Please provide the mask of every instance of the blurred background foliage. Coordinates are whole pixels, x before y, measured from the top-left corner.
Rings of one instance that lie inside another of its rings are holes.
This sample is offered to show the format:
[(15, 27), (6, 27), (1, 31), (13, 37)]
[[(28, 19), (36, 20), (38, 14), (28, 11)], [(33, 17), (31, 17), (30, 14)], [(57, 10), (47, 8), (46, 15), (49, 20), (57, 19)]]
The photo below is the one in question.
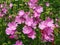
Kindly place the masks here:
[[(45, 20), (46, 15), (47, 16), (51, 16), (50, 17), (55, 20), (56, 18), (60, 18), (60, 0), (39, 0), (38, 5), (42, 5), (44, 7), (44, 11), (41, 15), (41, 19), (44, 20)], [(27, 4), (26, 3), (30, 0), (0, 0), (0, 4), (5, 2), (9, 5), (11, 3), (13, 3), (13, 8), (9, 10), (7, 14), (5, 15), (12, 15), (13, 17), (16, 16), (18, 11), (20, 10), (29, 11), (31, 9), (29, 9)], [(5, 30), (7, 26), (8, 21), (7, 17), (2, 17), (4, 18), (0, 18), (0, 45), (11, 45), (15, 43), (15, 39), (12, 39), (14, 40), (7, 38), (10, 37), (5, 34)], [(28, 38), (28, 37), (21, 32), (19, 33), (21, 33), (19, 39), (22, 40), (25, 45), (52, 45), (51, 42), (47, 42), (45, 43), (41, 41), (41, 36), (40, 38), (41, 35), (39, 29), (36, 29), (37, 36), (36, 34), (37, 38), (35, 40), (29, 39)], [(55, 33), (55, 42), (54, 40), (55, 44), (56, 45), (60, 45), (60, 33), (57, 32), (60, 31), (60, 27), (59, 29), (54, 29), (59, 31), (54, 31)], [(50, 6), (48, 7), (45, 6), (45, 3), (48, 2), (50, 3)], [(18, 31), (22, 29), (23, 25), (19, 25), (20, 28), (17, 28)], [(52, 12), (51, 14), (49, 13)], [(59, 24), (60, 26), (60, 21)], [(6, 18), (6, 19), (5, 20), (5, 18)]]

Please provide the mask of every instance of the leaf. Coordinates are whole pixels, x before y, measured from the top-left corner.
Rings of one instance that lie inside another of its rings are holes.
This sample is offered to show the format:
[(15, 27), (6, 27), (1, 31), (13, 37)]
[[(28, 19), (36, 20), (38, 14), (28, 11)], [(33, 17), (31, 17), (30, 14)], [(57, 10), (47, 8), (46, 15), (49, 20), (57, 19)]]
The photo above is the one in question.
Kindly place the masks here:
[(58, 29), (56, 27), (54, 30), (54, 33), (57, 37), (58, 35)]

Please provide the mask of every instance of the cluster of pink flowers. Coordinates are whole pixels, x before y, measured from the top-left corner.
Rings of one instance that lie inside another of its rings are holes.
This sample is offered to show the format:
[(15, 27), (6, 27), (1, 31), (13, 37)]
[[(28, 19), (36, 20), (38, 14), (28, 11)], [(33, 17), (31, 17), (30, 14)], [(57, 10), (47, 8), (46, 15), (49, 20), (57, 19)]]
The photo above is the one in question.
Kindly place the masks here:
[(17, 26), (18, 26), (17, 23), (13, 22), (9, 22), (8, 25), (8, 27), (6, 29), (6, 34), (11, 36), (9, 37), (11, 38), (15, 38), (17, 36), (15, 34)]
[(54, 39), (53, 31), (55, 27), (53, 20), (48, 17), (45, 21), (42, 21), (39, 25), (40, 30), (41, 29), (42, 36), (42, 40), (47, 41), (53, 41)]
[[(42, 19), (41, 21), (40, 16), (43, 11), (43, 7), (39, 5), (37, 5), (38, 0), (29, 0), (28, 4), (30, 9), (34, 10), (33, 11), (32, 14), (29, 10), (29, 12), (24, 12), (24, 10), (20, 10), (15, 18), (15, 20), (13, 21), (8, 23), (8, 27), (6, 29), (6, 34), (10, 36), (10, 38), (15, 38), (16, 34), (15, 36), (15, 33), (17, 30), (16, 31), (18, 24), (24, 24), (24, 27), (22, 28), (22, 32), (28, 36), (30, 38), (35, 39), (36, 38), (36, 34), (35, 30), (38, 26), (40, 30), (41, 28), (42, 40), (47, 41), (53, 41), (54, 39), (54, 37), (53, 32), (55, 27), (54, 22), (53, 20), (48, 17), (44, 22)], [(18, 40), (18, 41), (15, 42), (17, 43), (13, 45), (23, 45), (23, 43), (22, 42)], [(10, 7), (14, 6), (12, 5), (14, 4), (10, 4)], [(46, 4), (46, 6), (49, 6), (49, 4)]]
[(2, 4), (0, 4), (0, 17), (1, 17), (5, 16), (8, 11), (9, 8), (12, 8), (13, 4), (12, 6), (12, 2), (8, 7), (7, 4), (5, 2)]

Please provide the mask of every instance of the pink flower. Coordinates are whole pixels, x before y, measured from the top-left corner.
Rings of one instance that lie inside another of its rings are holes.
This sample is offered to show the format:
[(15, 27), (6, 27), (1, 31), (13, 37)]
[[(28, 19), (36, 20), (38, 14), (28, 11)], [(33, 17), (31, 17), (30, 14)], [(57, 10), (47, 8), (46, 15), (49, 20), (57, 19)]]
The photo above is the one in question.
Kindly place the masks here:
[(15, 21), (17, 24), (20, 24), (25, 22), (25, 19), (22, 17), (16, 16)]
[(42, 31), (46, 26), (44, 20), (43, 23), (42, 21), (39, 25), (39, 27)]
[(31, 26), (33, 22), (33, 18), (27, 17), (26, 21), (25, 22), (26, 25)]
[(6, 29), (6, 34), (9, 35), (13, 35), (15, 33), (17, 25), (15, 22), (10, 22), (9, 21), (8, 26)]
[(35, 39), (36, 38), (36, 34), (34, 30), (33, 32), (33, 29), (31, 27), (25, 26), (23, 28), (23, 32), (22, 30), (23, 33), (28, 35), (29, 38)]
[(15, 32), (15, 30), (11, 30), (11, 28), (6, 28), (6, 34), (9, 35), (11, 34), (12, 36)]
[(40, 14), (35, 11), (32, 13), (34, 13), (34, 17), (40, 17)]
[(36, 12), (38, 13), (42, 13), (43, 11), (43, 7), (41, 6), (37, 6), (35, 9)]
[(54, 29), (55, 25), (52, 23), (54, 23), (52, 19), (48, 18), (44, 21), (43, 21), (39, 24), (39, 28), (42, 30), (47, 27), (49, 27), (53, 29)]
[(33, 17), (33, 22), (31, 26), (33, 29), (36, 29), (37, 26), (41, 21), (42, 20), (38, 17)]
[(44, 35), (44, 41), (49, 41), (50, 42), (54, 40), (54, 38), (50, 36), (46, 35)]
[(25, 34), (29, 34), (33, 29), (32, 28), (28, 26), (24, 26), (23, 29), (22, 33), (23, 32)]
[(36, 29), (37, 23), (38, 22), (34, 22), (31, 26), (32, 28)]
[(13, 38), (17, 39), (18, 37), (18, 36), (14, 34), (9, 36), (10, 39), (15, 39)]
[(37, 1), (39, 0), (30, 0), (30, 2), (35, 3), (39, 2)]
[(2, 11), (5, 15), (7, 13), (7, 9), (6, 8), (2, 8)]
[(9, 6), (11, 7), (9, 8), (12, 8), (13, 4), (11, 2)]
[(3, 17), (4, 15), (1, 11), (0, 13), (0, 17)]
[(53, 30), (49, 27), (46, 28), (42, 30), (41, 29), (42, 39), (44, 41), (49, 41), (49, 42), (54, 40)]
[(17, 23), (13, 22), (9, 22), (8, 25), (8, 27), (12, 30), (16, 30), (17, 25), (18, 27)]
[(31, 3), (33, 2), (28, 2), (29, 8), (33, 8), (34, 9), (36, 5), (37, 4)]
[(46, 6), (49, 7), (51, 5), (47, 2), (46, 1)]
[(25, 20), (29, 17), (30, 13), (31, 12), (26, 12), (23, 17)]
[(39, 25), (40, 30), (41, 29), (42, 36), (42, 40), (46, 41), (50, 41), (49, 42), (54, 40), (54, 38), (53, 31), (55, 26), (53, 20), (48, 17), (45, 21), (42, 21)]
[(35, 39), (36, 38), (36, 34), (35, 31), (33, 31), (29, 33), (28, 36), (30, 38)]
[(14, 35), (10, 35), (9, 38), (11, 39), (15, 38)]
[(4, 7), (3, 6), (3, 4), (0, 4), (0, 8)]
[(18, 14), (20, 17), (24, 15), (25, 12), (22, 10), (21, 9), (18, 13)]
[(11, 19), (12, 17), (10, 14), (8, 18)]
[(13, 45), (23, 45), (22, 41), (17, 40), (15, 44)]

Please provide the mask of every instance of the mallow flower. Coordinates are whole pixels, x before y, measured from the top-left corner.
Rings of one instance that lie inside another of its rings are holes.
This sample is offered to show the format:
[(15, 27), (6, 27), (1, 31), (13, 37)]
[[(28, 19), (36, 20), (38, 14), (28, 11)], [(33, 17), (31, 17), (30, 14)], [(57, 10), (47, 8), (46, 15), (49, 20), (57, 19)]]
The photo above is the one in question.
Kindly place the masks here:
[(33, 22), (33, 18), (29, 17), (28, 16), (25, 22), (26, 25), (31, 26)]
[(37, 1), (39, 0), (30, 0), (30, 2), (35, 3), (39, 2)]
[(43, 7), (41, 6), (37, 6), (35, 9), (36, 12), (38, 13), (42, 13), (43, 11)]
[(28, 26), (24, 26), (22, 32), (25, 34), (30, 34), (28, 33), (32, 32), (33, 29), (32, 28)]
[(3, 6), (3, 4), (0, 4), (0, 8), (4, 7)]
[(41, 28), (42, 40), (51, 42), (52, 41), (54, 40), (54, 36), (53, 33), (55, 25), (54, 24), (53, 20), (49, 18), (48, 18), (44, 21), (42, 21), (39, 25), (40, 30)]
[(36, 38), (36, 32), (34, 30), (28, 34), (28, 37), (34, 39)]
[(11, 35), (8, 37), (11, 39), (18, 39), (18, 36), (15, 34)]
[(49, 18), (48, 18), (44, 21), (43, 21), (39, 24), (39, 28), (42, 30), (47, 27), (51, 27), (49, 28), (54, 29), (55, 26), (53, 20)]
[(18, 26), (16, 22), (10, 22), (9, 21), (8, 26), (11, 30), (16, 30), (17, 26)]
[(2, 13), (6, 14), (8, 10), (6, 8), (2, 8)]
[(29, 8), (30, 8), (34, 9), (37, 4), (30, 2), (28, 2)]
[(8, 26), (6, 29), (6, 34), (9, 35), (13, 35), (15, 32), (18, 25), (14, 22), (10, 22), (9, 21)]
[(25, 19), (22, 17), (17, 16), (15, 17), (15, 21), (17, 24), (21, 24), (25, 22)]
[(24, 13), (24, 10), (20, 10), (18, 13), (18, 14), (20, 17), (24, 15), (25, 11)]
[(12, 45), (23, 45), (22, 41), (17, 40), (15, 44)]
[(33, 16), (36, 17), (40, 17), (40, 13), (37, 13), (36, 11), (32, 12), (34, 13)]
[(36, 38), (36, 34), (34, 30), (30, 27), (28, 26), (24, 26), (23, 29), (22, 33), (23, 32), (25, 35), (26, 33), (28, 37), (34, 39)]
[(1, 11), (0, 13), (0, 17), (3, 17), (4, 15)]
[(9, 6), (11, 9), (13, 6), (13, 4), (11, 2)]
[(49, 27), (46, 28), (42, 30), (41, 29), (42, 39), (44, 41), (49, 41), (50, 42), (54, 40), (53, 30)]
[(49, 2), (46, 2), (46, 6), (49, 7), (50, 6)]
[(5, 30), (7, 35), (13, 35), (15, 32), (15, 30), (11, 30), (11, 28), (6, 28), (6, 30)]

